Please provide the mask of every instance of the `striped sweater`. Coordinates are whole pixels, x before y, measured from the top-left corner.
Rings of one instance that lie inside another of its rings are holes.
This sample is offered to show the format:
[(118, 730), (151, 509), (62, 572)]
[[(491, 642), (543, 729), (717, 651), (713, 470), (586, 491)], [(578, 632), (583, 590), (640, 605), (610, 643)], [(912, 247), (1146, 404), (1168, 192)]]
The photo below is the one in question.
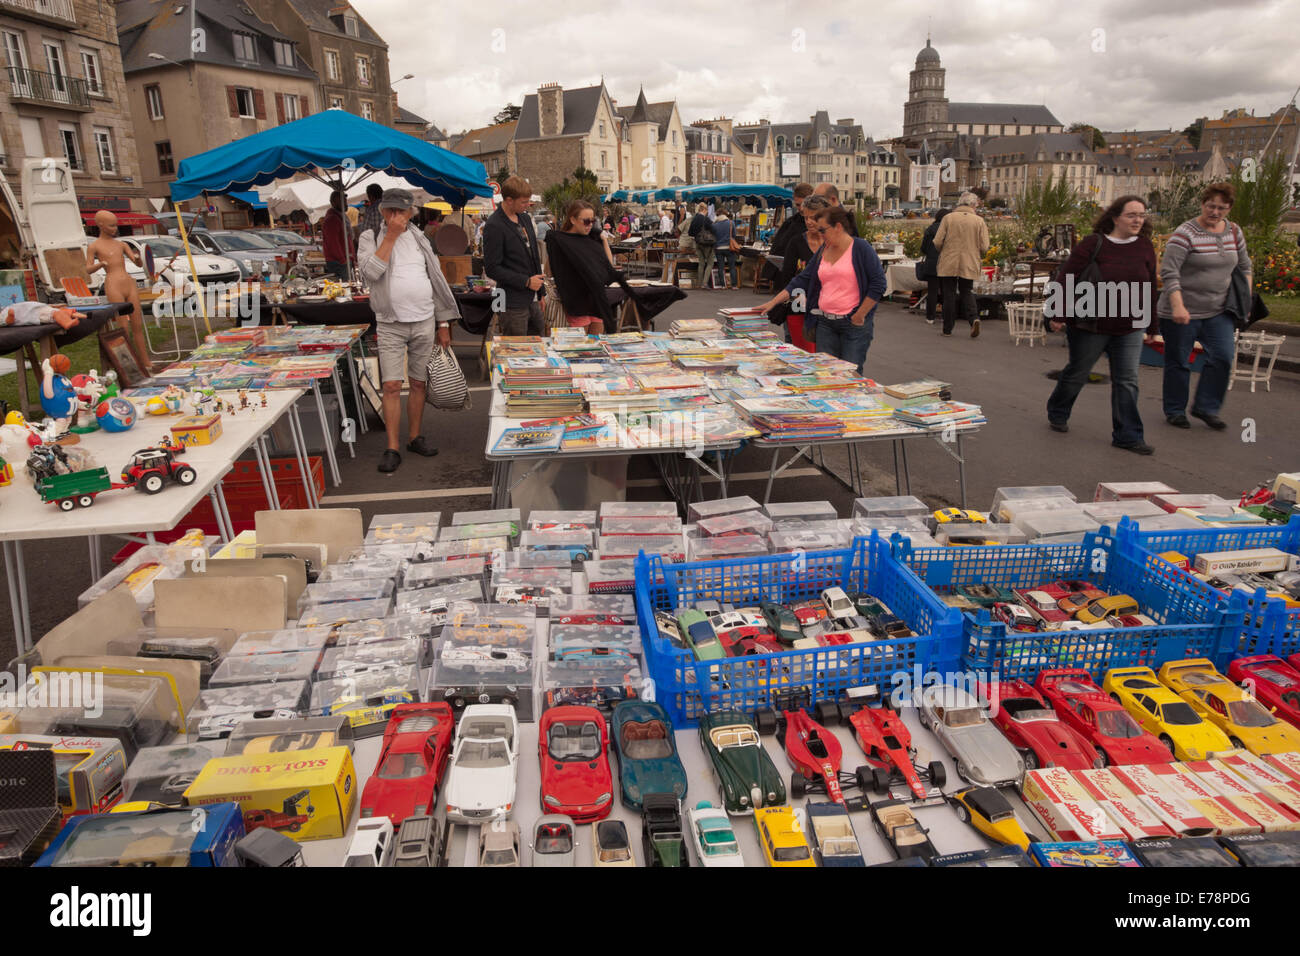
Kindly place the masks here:
[(1160, 318), (1172, 318), (1171, 292), (1181, 291), (1184, 306), (1193, 320), (1209, 318), (1223, 313), (1233, 271), (1239, 267), (1249, 277), (1252, 268), (1243, 232), (1235, 223), (1226, 222), (1224, 231), (1216, 234), (1206, 231), (1193, 219), (1178, 227), (1168, 241), (1161, 260), (1160, 275), (1163, 286), (1156, 311)]

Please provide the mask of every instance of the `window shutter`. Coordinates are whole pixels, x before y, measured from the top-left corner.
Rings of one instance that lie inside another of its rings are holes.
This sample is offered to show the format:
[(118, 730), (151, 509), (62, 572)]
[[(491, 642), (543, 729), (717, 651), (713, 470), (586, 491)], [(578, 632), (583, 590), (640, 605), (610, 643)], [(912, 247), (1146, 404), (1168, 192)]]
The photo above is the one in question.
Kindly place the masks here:
[(237, 118), (239, 114), (238, 99), (235, 87), (231, 86), (226, 87), (228, 101), (229, 115)]
[(300, 117), (306, 117), (309, 113), (309, 104), (308, 97), (304, 95), (299, 95), (299, 113)]
[(277, 92), (275, 95), (275, 100), (278, 124), (284, 124), (285, 120), (284, 97), (283, 93)]
[(253, 90), (254, 104), (254, 114), (257, 119), (264, 120), (267, 118), (264, 92), (259, 89)]

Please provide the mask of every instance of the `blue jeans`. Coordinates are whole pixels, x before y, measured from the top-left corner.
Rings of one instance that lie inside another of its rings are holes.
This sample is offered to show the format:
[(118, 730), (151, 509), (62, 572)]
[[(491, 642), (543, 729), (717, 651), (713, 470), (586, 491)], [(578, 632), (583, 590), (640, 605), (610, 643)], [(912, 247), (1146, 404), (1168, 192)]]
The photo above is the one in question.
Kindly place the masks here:
[(730, 284), (732, 288), (739, 288), (739, 280), (737, 262), (737, 254), (731, 251), (725, 244), (720, 242), (717, 246), (716, 256), (725, 284), (728, 273), (730, 273)]
[(1144, 434), (1137, 403), (1138, 395), (1138, 371), (1143, 339), (1141, 330), (1122, 335), (1111, 335), (1080, 330), (1071, 326), (1067, 328), (1069, 359), (1047, 403), (1048, 419), (1061, 424), (1068, 420), (1077, 396), (1087, 381), (1090, 371), (1103, 353), (1108, 355), (1111, 380), (1112, 442), (1124, 445), (1143, 442)]
[(855, 364), (859, 375), (863, 373), (864, 363), (874, 332), (874, 317), (868, 317), (862, 325), (855, 325), (848, 316), (831, 316), (827, 314), (817, 316), (816, 335), (817, 352), (830, 354), (836, 357)]
[(1235, 353), (1234, 324), (1230, 315), (1223, 313), (1207, 319), (1193, 320), (1185, 325), (1176, 324), (1171, 319), (1161, 318), (1160, 328), (1165, 344), (1164, 357), (1163, 402), (1164, 412), (1167, 417), (1186, 414), (1190, 382), (1190, 356), (1194, 342), (1199, 341), (1205, 350), (1205, 360), (1192, 403), (1192, 412), (1215, 415), (1220, 413), (1229, 382)]

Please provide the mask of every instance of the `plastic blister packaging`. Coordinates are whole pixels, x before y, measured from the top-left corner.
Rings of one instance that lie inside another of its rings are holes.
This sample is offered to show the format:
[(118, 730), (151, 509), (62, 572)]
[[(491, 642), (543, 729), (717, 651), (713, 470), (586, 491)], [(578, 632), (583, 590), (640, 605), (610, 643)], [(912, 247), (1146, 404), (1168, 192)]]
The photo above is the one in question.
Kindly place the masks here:
[(583, 568), (587, 581), (587, 591), (592, 594), (632, 594), (635, 584), (634, 560), (630, 559), (615, 559), (602, 557), (587, 562)]
[(1150, 498), (1157, 495), (1168, 494), (1176, 494), (1177, 490), (1162, 482), (1100, 482), (1096, 487), (1094, 495), (1094, 501), (1109, 501), (1116, 500)]
[(147, 545), (139, 549), (78, 596), (78, 607), (84, 607), (109, 591), (125, 583), (138, 607), (145, 610), (154, 604), (154, 581), (179, 577), (184, 568), (184, 560), (191, 556), (183, 550), (174, 549), (164, 545)]
[(602, 520), (601, 528), (602, 535), (649, 535), (680, 534), (683, 529), (682, 521), (675, 516), (671, 518), (613, 517)]
[(201, 692), (198, 705), (189, 715), (189, 732), (200, 740), (223, 738), (241, 721), (254, 719), (295, 717), (299, 715), (307, 699), (309, 684), (305, 681), (279, 681), (281, 682), (213, 688)]
[[(939, 546), (970, 545), (998, 545), (1025, 544), (1028, 539), (1025, 531), (1017, 525), (977, 523), (940, 524), (934, 534), (934, 539)], [(914, 534), (911, 538), (913, 548), (921, 548)]]
[(401, 703), (419, 702), (421, 698), (421, 684), (419, 668), (411, 664), (351, 668), (345, 676), (318, 682), (311, 689), (309, 709), (311, 713), (326, 716), (342, 715), (347, 717), (357, 738), (381, 734), (393, 709)]
[(516, 568), (548, 568), (571, 569), (572, 561), (567, 551), (542, 551), (514, 551), (493, 555), (492, 567), (494, 571)]
[(312, 627), (308, 628), (288, 628), (279, 630), (248, 632), (242, 635), (230, 649), (229, 654), (233, 656), (240, 656), (309, 651), (314, 651), (319, 655), (326, 645), (331, 634), (331, 629), (327, 627)]
[[(330, 582), (372, 579), (394, 579), (399, 576), (403, 567), (407, 561), (410, 549), (406, 546), (387, 552), (377, 549), (356, 551), (347, 563), (336, 563), (322, 569), (317, 584)], [(399, 550), (403, 552), (401, 556), (397, 555)]]
[(321, 655), (317, 650), (273, 653), (236, 656), (228, 655), (219, 667), (215, 670), (209, 683), (209, 687), (218, 687), (262, 683), (286, 680), (311, 680)]
[(1167, 513), (1162, 515), (1148, 517), (1141, 519), (1141, 527), (1143, 531), (1199, 529), (1207, 527), (1205, 523), (1197, 519), (1184, 514), (1174, 513)]
[(912, 495), (897, 496), (865, 497), (854, 500), (853, 517), (876, 518), (918, 516), (923, 518), (933, 512), (923, 501)]
[(602, 536), (597, 541), (598, 552), (601, 558), (635, 558), (640, 550), (648, 554), (659, 554), (668, 562), (679, 563), (685, 560), (685, 556), (682, 535), (668, 535), (650, 536), (646, 535), (622, 536)]
[(514, 523), (519, 526), (522, 522), (521, 511), (517, 508), (506, 508), (489, 510), (458, 512), (452, 516), (451, 525), (455, 526), (467, 524), (474, 524), (505, 521)]
[(410, 591), (400, 591), (396, 596), (393, 613), (402, 615), (415, 614), (429, 615), (431, 623), (441, 624), (445, 622), (446, 612), (449, 605), (457, 601), (482, 601), (486, 597), (481, 579), (476, 578), (471, 580), (454, 582), (433, 587), (425, 587)]
[(1057, 512), (1081, 514), (1084, 506), (1071, 498), (1058, 497), (1028, 498), (1011, 498), (1003, 502), (997, 512), (990, 513), (990, 520), (1005, 523), (1016, 524), (1021, 516), (1034, 513)]
[(427, 643), (419, 637), (408, 637), (386, 641), (369, 643), (353, 646), (335, 647), (326, 651), (318, 667), (317, 676), (319, 680), (331, 680), (347, 676), (359, 670), (368, 670), (381, 666), (399, 667), (412, 666), (419, 668), (423, 664)]
[(765, 536), (773, 527), (772, 520), (757, 510), (742, 513), (703, 518), (695, 526), (695, 537), (721, 537), (733, 535), (752, 535)]
[(1075, 494), (1067, 487), (1060, 485), (1053, 486), (1042, 485), (1038, 486), (1019, 486), (999, 487), (996, 491), (989, 512), (990, 516), (998, 514), (1000, 508), (1005, 502), (1016, 500), (1052, 498), (1063, 498), (1073, 501), (1077, 500)]
[(377, 601), (390, 599), (395, 590), (394, 581), (390, 578), (358, 578), (308, 584), (299, 600), (299, 611), (318, 605), (347, 602)]
[(520, 531), (519, 523), (511, 521), (496, 521), (483, 523), (452, 525), (440, 530), (438, 541), (464, 540), (475, 538), (506, 537), (513, 540), (518, 538)]
[(769, 537), (773, 550), (779, 553), (799, 551), (821, 551), (838, 549), (847, 546), (851, 539), (851, 531), (836, 532), (816, 531), (775, 530), (770, 533)]
[(403, 578), (402, 589), (406, 591), (428, 587), (434, 587), (456, 582), (471, 581), (481, 581), (487, 564), (483, 557), (475, 557), (444, 561), (433, 561), (409, 566)]
[(510, 543), (506, 537), (490, 537), (435, 542), (429, 552), (429, 560), (451, 560), (465, 558), (479, 558), (490, 559), (494, 554), (509, 551)]
[(200, 664), (200, 686), (205, 686), (213, 671), (236, 641), (234, 632), (224, 629), (171, 627), (167, 628), (141, 628), (135, 635), (107, 642), (104, 650), (108, 655), (150, 658), (165, 660), (193, 660)]
[(549, 606), (551, 598), (571, 592), (573, 585), (573, 573), (565, 569), (511, 569), (493, 573), (491, 586), (494, 601), (499, 604), (527, 604), (537, 608), (539, 614), (545, 613)]
[(542, 680), (546, 707), (572, 705), (594, 706), (607, 713), (621, 701), (638, 699), (645, 681), (642, 669), (638, 666), (629, 666), (620, 662), (591, 662), (573, 660), (557, 662), (551, 660), (543, 665)]
[(705, 561), (736, 556), (761, 555), (772, 553), (773, 547), (766, 537), (752, 534), (735, 534), (718, 537), (700, 538), (688, 538), (687, 560), (692, 561)]
[(599, 516), (602, 523), (606, 518), (617, 517), (678, 517), (677, 505), (670, 501), (648, 502), (626, 502), (606, 501), (601, 504)]
[(759, 511), (761, 506), (748, 495), (708, 501), (692, 502), (688, 508), (688, 517), (691, 522), (698, 523), (704, 519), (708, 519)]
[(1030, 542), (1066, 542), (1081, 541), (1084, 534), (1097, 531), (1100, 524), (1080, 511), (1042, 511), (1023, 514), (1015, 524), (1025, 535)]
[(1230, 509), (1237, 503), (1223, 498), (1216, 494), (1158, 494), (1149, 499), (1167, 512), (1173, 512), (1182, 509), (1228, 508), (1228, 512), (1221, 511), (1218, 513), (1230, 513)]
[(833, 520), (839, 517), (832, 503), (823, 500), (811, 502), (770, 502), (765, 507), (766, 514), (776, 522), (791, 520)]
[(584, 594), (580, 595), (565, 594), (552, 598), (550, 605), (550, 622), (552, 626), (559, 624), (620, 624), (633, 625), (638, 621), (634, 597), (623, 595)]
[(423, 539), (436, 539), (441, 520), (441, 512), (412, 513), (376, 515), (370, 523), (365, 539), (367, 544), (388, 542), (407, 543)]
[(343, 602), (316, 605), (305, 610), (300, 616), (297, 622), (297, 627), (333, 626), (351, 622), (373, 619), (381, 619), (388, 615), (392, 602), (390, 597), (379, 600)]
[(224, 756), (251, 753), (279, 753), (339, 746), (354, 748), (355, 735), (347, 718), (342, 716), (312, 716), (280, 719), (259, 719), (238, 724), (226, 738)]
[(584, 548), (589, 552), (593, 542), (593, 533), (587, 530), (575, 531), (536, 531), (530, 530), (522, 533), (520, 539), (520, 548), (526, 550), (568, 550), (573, 554)]
[(432, 639), (441, 629), (441, 622), (435, 624), (432, 615), (418, 614), (397, 615), (380, 621), (349, 625), (340, 629), (334, 646), (341, 648), (359, 647), (374, 643), (386, 643), (393, 640), (418, 639), (423, 643), (420, 659), (421, 666), (427, 666), (432, 658)]
[(527, 529), (541, 531), (595, 530), (597, 523), (597, 513), (593, 510), (537, 510), (530, 512)]
[(1083, 512), (1094, 520), (1115, 527), (1124, 515), (1136, 520), (1140, 520), (1166, 514), (1163, 508), (1146, 499), (1122, 499), (1118, 500), (1084, 503)]
[(536, 720), (535, 703), (536, 663), (533, 657), (514, 648), (485, 645), (445, 645), (434, 663), (428, 691), (428, 699), (447, 701), (458, 714), (470, 703), (504, 703), (514, 706), (520, 721)]
[(209, 759), (223, 755), (226, 746), (219, 739), (189, 743), (142, 748), (131, 762), (122, 780), (123, 801), (155, 802), (170, 805), (181, 805), (184, 792)]
[(637, 657), (642, 653), (639, 628), (635, 626), (601, 625), (555, 625), (549, 631), (549, 652), (552, 659), (562, 660), (568, 652), (607, 648), (616, 649)]
[(916, 515), (902, 516), (868, 516), (858, 515), (853, 521), (853, 531), (855, 535), (865, 535), (869, 536), (872, 530), (878, 530), (882, 536), (887, 537), (889, 532), (896, 531), (915, 531), (928, 533), (929, 527), (925, 517)]
[[(115, 738), (120, 741), (129, 762), (141, 748), (165, 743), (182, 727), (179, 703), (169, 681), (164, 676), (149, 674), (101, 674), (93, 671), (61, 671), (56, 674), (33, 672), (28, 681), (65, 681), (65, 675), (95, 683), (95, 706), (91, 707), (88, 697), (83, 697), (83, 706), (49, 708), (47, 733), (53, 736)], [(29, 686), (28, 699), (33, 699), (33, 692)]]

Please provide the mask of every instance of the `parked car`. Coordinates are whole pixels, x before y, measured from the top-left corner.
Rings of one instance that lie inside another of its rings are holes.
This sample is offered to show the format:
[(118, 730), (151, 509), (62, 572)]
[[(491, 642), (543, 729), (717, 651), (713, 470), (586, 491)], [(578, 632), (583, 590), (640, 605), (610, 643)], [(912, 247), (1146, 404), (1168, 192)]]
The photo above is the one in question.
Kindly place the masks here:
[(196, 231), (190, 237), (192, 244), (200, 247), (209, 254), (224, 256), (234, 261), (239, 267), (241, 279), (246, 280), (279, 271), (276, 259), (283, 256), (278, 247), (269, 241), (247, 231), (222, 230), (218, 231)]
[(708, 801), (701, 801), (687, 815), (691, 850), (698, 865), (704, 867), (743, 867), (745, 864), (728, 814)]
[(926, 687), (923, 692), (919, 713), (921, 723), (933, 731), (940, 742), (955, 759), (958, 776), (970, 782), (994, 786), (1019, 782), (1025, 771), (1024, 762), (1014, 748), (994, 727), (984, 709), (974, 697), (956, 685), (939, 684)]
[(823, 867), (866, 867), (866, 862), (854, 831), (848, 809), (841, 804), (830, 802), (809, 802), (805, 809), (815, 854)]
[(380, 867), (388, 864), (393, 848), (394, 829), (391, 821), (386, 817), (376, 817), (359, 821), (344, 861), (344, 867)]
[(768, 865), (772, 867), (815, 867), (816, 863), (806, 836), (807, 828), (805, 816), (802, 810), (783, 805), (762, 807), (755, 810), (753, 815), (760, 848)]
[(609, 735), (605, 719), (597, 708), (584, 706), (560, 706), (544, 711), (538, 726), (542, 807), (549, 812), (564, 814), (577, 823), (593, 822), (608, 816), (612, 807), (612, 776), (608, 758)]
[(1127, 667), (1108, 669), (1101, 686), (1147, 731), (1153, 734), (1181, 760), (1212, 759), (1215, 755), (1232, 750), (1232, 745), (1225, 733), (1199, 715), (1190, 704), (1158, 680), (1154, 671), (1147, 667)]
[(1248, 750), (1259, 757), (1300, 750), (1300, 729), (1277, 717), (1242, 689), (1220, 674), (1209, 659), (1186, 659), (1164, 663), (1159, 672), (1160, 680), (1186, 700), (1199, 715), (1226, 733), (1232, 746)]
[(677, 752), (673, 727), (666, 711), (657, 702), (633, 700), (616, 705), (611, 715), (610, 724), (614, 752), (618, 765), (620, 793), (623, 804), (632, 809), (640, 809), (647, 794), (668, 793), (680, 800), (687, 794), (687, 776)]
[(495, 816), (509, 817), (513, 811), (517, 779), (518, 721), (513, 707), (501, 704), (476, 704), (465, 707), (461, 717), (444, 795), (447, 818), (458, 823), (479, 823)]
[[(123, 237), (124, 242), (134, 248), (144, 261), (146, 248), (152, 252), (156, 274), (174, 286), (195, 281), (190, 270), (190, 261), (192, 257), (199, 287), (219, 283), (237, 283), (241, 277), (239, 265), (232, 259), (225, 256), (207, 254), (196, 244), (191, 244), (191, 255), (187, 258), (184, 246), (179, 239), (169, 236)], [(127, 273), (142, 287), (149, 287), (151, 283), (144, 269), (125, 259)], [(95, 274), (102, 279), (103, 272)]]
[(993, 721), (1020, 753), (1028, 769), (1043, 767), (1060, 767), (1071, 770), (1084, 770), (1104, 766), (1102, 759), (1088, 740), (1061, 720), (1053, 709), (1034, 688), (1025, 681), (1017, 679), (1009, 682), (996, 682), (989, 685), (990, 696), (997, 698)]
[(398, 827), (409, 814), (433, 814), (436, 809), (436, 794), (449, 758), (454, 728), (454, 717), (449, 706), (441, 702), (400, 704), (393, 712), (384, 731), (382, 748), (373, 773), (367, 781), (360, 800), (360, 816), (364, 818), (384, 816), (388, 818)]
[(636, 863), (626, 825), (621, 820), (607, 819), (594, 825), (592, 829), (592, 865), (598, 867), (635, 867)]
[(533, 836), (530, 846), (532, 853), (532, 867), (570, 867), (574, 865), (577, 845), (575, 823), (573, 819), (563, 814), (545, 814), (536, 821), (533, 827)]
[(521, 867), (521, 842), (519, 825), (513, 820), (499, 818), (484, 822), (479, 829), (479, 843), (478, 866), (496, 868)]
[(288, 229), (261, 229), (246, 230), (251, 234), (256, 235), (272, 243), (284, 253), (297, 250), (300, 254), (320, 251), (320, 243), (310, 238)]
[(642, 809), (642, 841), (643, 853), (648, 867), (686, 867), (690, 866), (683, 833), (679, 799), (668, 793), (650, 793), (644, 798)]
[(786, 789), (782, 776), (765, 749), (752, 719), (737, 711), (721, 711), (700, 715), (698, 729), (701, 745), (712, 766), (714, 776), (720, 789), (724, 807), (730, 814), (747, 814), (761, 807), (781, 805), (786, 802)]
[(1092, 679), (1088, 672), (1082, 669), (1047, 669), (1039, 672), (1035, 687), (1053, 707), (1064, 722), (1079, 732), (1095, 746), (1108, 765), (1166, 763), (1174, 761), (1173, 753), (1153, 735), (1146, 732), (1128, 713), (1123, 706), (1110, 698)]

